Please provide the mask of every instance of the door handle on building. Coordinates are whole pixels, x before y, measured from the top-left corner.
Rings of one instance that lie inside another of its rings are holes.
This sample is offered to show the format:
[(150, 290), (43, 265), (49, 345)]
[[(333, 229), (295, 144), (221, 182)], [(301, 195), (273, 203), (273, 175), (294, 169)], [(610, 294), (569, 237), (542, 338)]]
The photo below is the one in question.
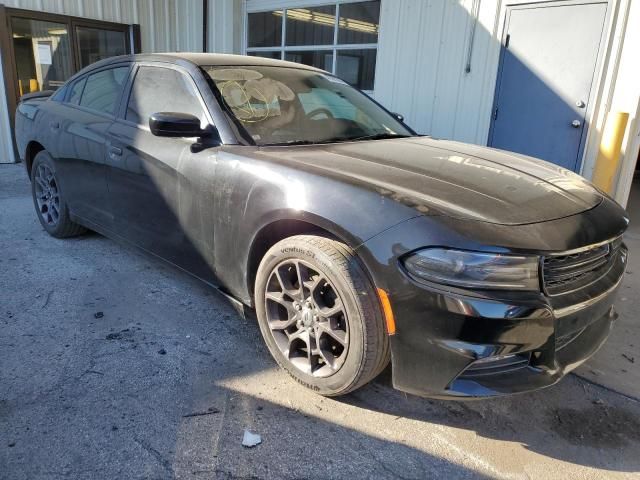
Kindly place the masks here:
[(571, 122), (571, 126), (574, 128), (578, 128), (582, 125), (580, 121), (576, 119)]

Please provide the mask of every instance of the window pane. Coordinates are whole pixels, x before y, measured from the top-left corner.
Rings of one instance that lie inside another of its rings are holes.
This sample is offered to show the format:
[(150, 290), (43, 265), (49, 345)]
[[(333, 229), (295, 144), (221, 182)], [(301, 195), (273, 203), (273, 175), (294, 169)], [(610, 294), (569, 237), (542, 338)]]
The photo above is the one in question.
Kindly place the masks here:
[(69, 98), (68, 102), (74, 104), (78, 104), (83, 91), (84, 86), (86, 81), (86, 76), (73, 84)]
[(54, 90), (61, 86), (72, 74), (72, 61), (67, 24), (13, 17), (11, 21), (12, 37), (17, 70), (18, 88), (20, 95), (45, 90)]
[(106, 30), (94, 28), (78, 27), (76, 29), (80, 58), (81, 68), (82, 68), (102, 59), (114, 56), (126, 54), (126, 36), (124, 32), (120, 31)]
[(251, 52), (247, 52), (247, 55), (265, 58), (276, 59), (281, 59), (281, 53), (278, 51), (255, 51)]
[(149, 117), (153, 114), (159, 112), (174, 112), (190, 114), (200, 119), (202, 124), (206, 124), (206, 117), (197, 95), (190, 81), (184, 74), (172, 69), (156, 67), (141, 67), (136, 75), (127, 107), (126, 119), (141, 125), (148, 126)]
[(362, 90), (373, 90), (374, 86), (374, 81), (376, 61), (376, 49), (356, 49), (352, 50), (340, 50), (337, 52), (336, 75), (344, 80), (348, 83)]
[(281, 46), (282, 38), (282, 11), (275, 11), (271, 12), (248, 13), (248, 47), (264, 47)]
[(321, 51), (291, 51), (285, 52), (285, 60), (303, 64), (329, 71), (332, 71), (333, 57), (333, 52), (329, 50)]
[(355, 3), (340, 4), (340, 11), (338, 41), (339, 44), (352, 44), (377, 43), (378, 39), (380, 8), (380, 0)]
[(290, 46), (303, 45), (333, 45), (334, 41), (335, 21), (335, 5), (324, 6), (305, 8), (288, 9), (286, 12), (286, 45)]
[(59, 88), (55, 91), (55, 93), (51, 96), (51, 100), (59, 102), (63, 101), (66, 95), (68, 89), (65, 85), (65, 87)]
[(125, 81), (129, 67), (119, 67), (111, 69), (104, 70), (89, 76), (81, 98), (80, 105), (103, 113), (114, 114), (116, 109), (122, 87)]

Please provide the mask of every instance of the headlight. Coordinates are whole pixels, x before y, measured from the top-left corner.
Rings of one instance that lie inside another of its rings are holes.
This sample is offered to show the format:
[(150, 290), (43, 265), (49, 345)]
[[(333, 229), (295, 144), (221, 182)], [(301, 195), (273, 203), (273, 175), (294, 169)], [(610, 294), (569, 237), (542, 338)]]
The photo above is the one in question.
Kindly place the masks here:
[(427, 248), (413, 253), (404, 259), (403, 263), (408, 272), (419, 280), (423, 279), (431, 282), (468, 288), (488, 289), (539, 290), (538, 270), (539, 256), (526, 256), (495, 254), (454, 250), (441, 248)]

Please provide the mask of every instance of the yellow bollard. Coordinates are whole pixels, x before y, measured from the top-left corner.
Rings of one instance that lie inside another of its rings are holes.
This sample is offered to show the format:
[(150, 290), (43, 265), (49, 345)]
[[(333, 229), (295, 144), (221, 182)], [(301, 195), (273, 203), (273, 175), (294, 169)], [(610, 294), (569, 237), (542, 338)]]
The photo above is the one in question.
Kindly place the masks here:
[(629, 117), (629, 113), (625, 112), (609, 112), (606, 119), (598, 155), (592, 180), (594, 184), (604, 191), (610, 194), (612, 193), (613, 183), (621, 157), (621, 149)]
[(29, 82), (29, 88), (31, 93), (37, 92), (39, 91), (39, 87), (38, 82), (36, 79), (30, 79)]

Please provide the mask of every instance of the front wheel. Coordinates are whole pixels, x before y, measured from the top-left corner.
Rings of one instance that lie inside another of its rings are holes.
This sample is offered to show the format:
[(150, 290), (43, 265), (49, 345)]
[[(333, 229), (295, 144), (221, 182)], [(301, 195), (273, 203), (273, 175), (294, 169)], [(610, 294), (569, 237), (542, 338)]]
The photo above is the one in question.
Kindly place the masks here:
[(255, 288), (256, 308), (262, 335), (273, 357), (298, 382), (323, 395), (332, 396), (342, 395), (354, 390), (369, 382), (382, 371), (389, 361), (389, 345), (379, 301), (372, 283), (352, 250), (342, 243), (328, 238), (310, 235), (299, 235), (280, 241), (267, 252), (258, 269)]

